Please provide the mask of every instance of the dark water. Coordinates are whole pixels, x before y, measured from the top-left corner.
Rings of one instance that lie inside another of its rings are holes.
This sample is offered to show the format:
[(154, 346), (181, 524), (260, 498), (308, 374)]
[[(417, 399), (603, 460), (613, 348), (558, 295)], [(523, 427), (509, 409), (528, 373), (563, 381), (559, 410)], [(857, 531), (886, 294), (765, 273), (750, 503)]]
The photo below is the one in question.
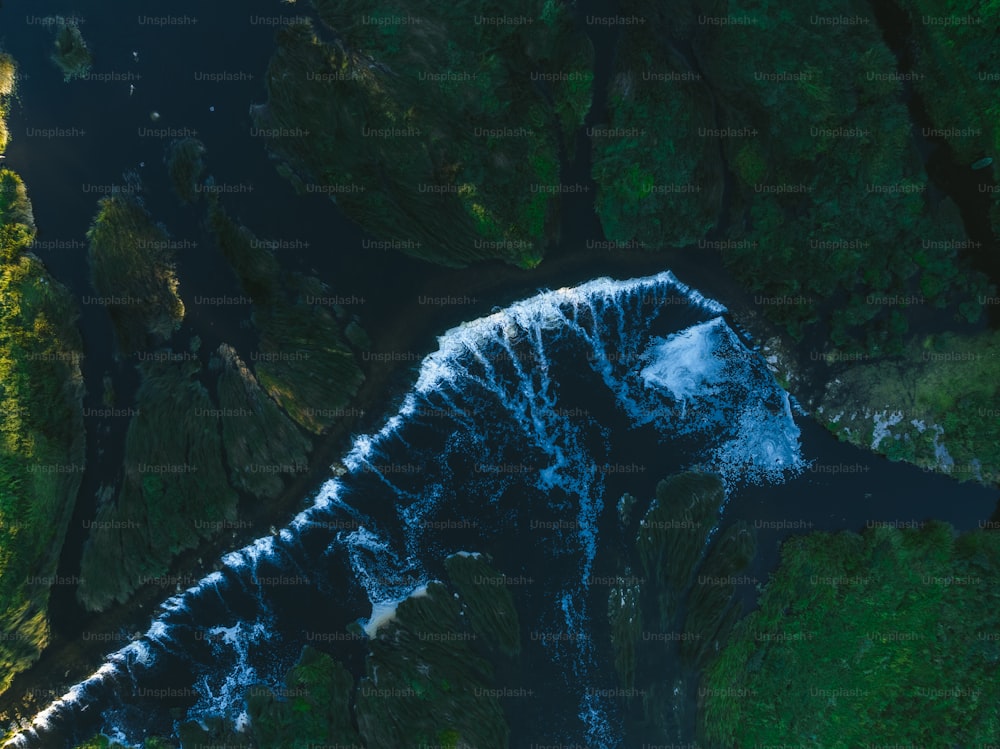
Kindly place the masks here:
[[(173, 194), (163, 158), (173, 135), (193, 135), (206, 143), (208, 168), (218, 183), (233, 189), (222, 197), (231, 215), (246, 222), (259, 238), (278, 241), (280, 261), (289, 270), (313, 271), (331, 286), (331, 294), (365, 300), (349, 308), (375, 329), (392, 316), (397, 302), (406, 298), (434, 269), (405, 257), (393, 256), (393, 263), (373, 263), (361, 246), (366, 235), (328, 200), (316, 195), (296, 196), (288, 183), (276, 176), (262, 138), (253, 136), (248, 107), (265, 100), (264, 75), (273, 46), (274, 24), (251, 20), (293, 16), (287, 7), (263, 0), (241, 3), (239, 13), (224, 4), (191, 2), (137, 6), (126, 2), (82, 2), (68, 8), (50, 3), (8, 1), (0, 12), (0, 40), (17, 61), (22, 79), (9, 123), (12, 139), (4, 164), (25, 178), (39, 230), (35, 250), (55, 277), (80, 300), (96, 295), (89, 282), (85, 235), (102, 196), (126, 184), (125, 172), (135, 172), (141, 182), (141, 197), (157, 222), (162, 222), (177, 246), (176, 259), (186, 311), (185, 323), (168, 344), (185, 351), (192, 335), (200, 336), (203, 363), (221, 342), (230, 343), (247, 360), (256, 345), (249, 323), (250, 305), (199, 305), (199, 298), (240, 295), (237, 280), (204, 228), (202, 207), (181, 207)], [(85, 358), (87, 455), (82, 487), (57, 574), (67, 579), (79, 574), (79, 559), (87, 534), (83, 522), (94, 517), (97, 489), (118, 480), (128, 416), (100, 417), (103, 375), (111, 374), (119, 409), (133, 408), (138, 379), (131, 361), (117, 361), (110, 319), (103, 305), (80, 305)], [(93, 79), (63, 83), (62, 74), (49, 59), (55, 32), (42, 19), (55, 13), (74, 16), (94, 56)], [(51, 609), (54, 631), (67, 637), (77, 636), (91, 619), (75, 602), (75, 585), (54, 586)], [(248, 80), (211, 82), (195, 77), (226, 72)], [(158, 26), (147, 19), (165, 17), (198, 20)], [(56, 128), (68, 134), (44, 138), (37, 131)], [(171, 135), (151, 132), (171, 128)]]
[[(624, 491), (648, 499), (663, 476), (694, 465), (724, 473), (730, 494), (724, 517), (759, 523), (760, 552), (749, 573), (763, 580), (777, 563), (777, 542), (796, 530), (768, 526), (801, 521), (806, 530), (859, 529), (872, 520), (901, 521), (938, 517), (970, 530), (993, 511), (996, 493), (882, 460), (837, 441), (802, 414), (760, 407), (766, 401), (786, 402), (759, 360), (740, 349), (728, 328), (697, 328), (687, 347), (674, 346), (663, 384), (643, 388), (640, 374), (654, 359), (638, 359), (656, 339), (714, 320), (719, 312), (663, 278), (569, 293), (561, 307), (549, 298), (503, 310), (494, 322), (450, 333), (401, 403), (403, 418), (370, 438), (360, 437), (346, 461), (351, 472), (319, 490), (316, 508), (280, 534), (227, 557), (222, 570), (166, 604), (143, 639), (110, 657), (100, 675), (80, 685), (24, 736), (24, 745), (67, 746), (100, 728), (135, 743), (147, 733), (169, 734), (175, 706), (195, 717), (240, 713), (240, 691), (254, 679), (277, 683), (311, 633), (342, 633), (348, 623), (371, 614), (371, 604), (403, 599), (420, 583), (441, 575), (444, 556), (459, 550), (488, 552), (505, 575), (538, 580), (514, 591), (523, 626), (524, 654), (497, 686), (532, 686), (541, 698), (505, 704), (515, 746), (575, 741), (595, 746), (630, 746), (640, 738), (614, 701), (589, 700), (585, 689), (615, 686), (605, 639), (607, 588), (585, 584), (587, 575), (614, 575), (617, 559), (601, 541), (615, 535), (615, 503)], [(248, 106), (264, 100), (263, 77), (273, 29), (244, 22), (223, 6), (186, 1), (141, 14), (198, 17), (197, 28), (139, 25), (134, 6), (121, 2), (76, 4), (82, 30), (95, 54), (95, 72), (141, 73), (130, 98), (127, 82), (64, 82), (47, 57), (52, 32), (22, 17), (56, 12), (9, 0), (0, 13), (2, 41), (29, 75), (10, 121), (13, 137), (6, 163), (26, 178), (42, 240), (76, 241), (79, 247), (36, 250), (56, 276), (79, 297), (92, 294), (82, 241), (99, 196), (90, 185), (121, 184), (124, 170), (139, 171), (147, 205), (177, 240), (198, 244), (177, 254), (189, 318), (175, 345), (197, 332), (207, 353), (221, 341), (246, 343), (247, 308), (204, 308), (192, 303), (197, 295), (238, 294), (234, 279), (209, 243), (196, 210), (175, 205), (162, 161), (167, 138), (140, 136), (140, 128), (189, 127), (207, 144), (209, 168), (219, 183), (254, 187), (225, 197), (226, 206), (263, 238), (310, 243), (281, 259), (289, 266), (315, 270), (338, 293), (367, 298), (357, 311), (375, 329), (393, 317), (431, 275), (459, 278), (399, 256), (373, 259), (360, 247), (364, 234), (321, 196), (296, 196), (268, 162), (262, 143), (251, 136)], [(59, 574), (74, 574), (85, 535), (80, 522), (93, 516), (93, 492), (121, 464), (123, 424), (101, 438), (102, 422), (88, 418), (88, 472)], [(123, 405), (130, 403), (136, 384), (131, 367), (113, 365), (112, 327), (103, 307), (82, 307), (88, 407), (100, 407), (100, 377), (110, 367)], [(692, 257), (650, 261), (707, 294), (733, 290), (716, 262)], [(513, 282), (471, 309), (444, 311), (426, 337), (526, 295), (526, 282)], [(554, 258), (600, 234), (590, 204), (567, 202), (566, 232)], [(84, 625), (69, 588), (53, 596), (54, 620), (68, 636)], [(598, 82), (607, 81), (614, 33), (590, 28), (598, 49)], [(316, 645), (357, 667), (365, 646), (350, 642)], [(611, 254), (566, 274), (581, 282), (617, 266)], [(589, 181), (589, 153), (581, 140), (567, 181)], [(45, 139), (27, 136), (27, 127), (79, 128), (86, 136)], [(246, 16), (292, 14), (282, 6), (258, 0), (240, 5)], [(249, 81), (217, 83), (193, 81), (195, 72), (250, 73)], [(419, 531), (426, 519), (477, 522), (473, 529)], [(532, 521), (576, 523), (573, 532), (532, 527)], [(570, 631), (580, 638), (554, 644), (537, 635)], [(721, 350), (724, 373), (698, 373)], [(737, 591), (748, 608), (757, 595), (750, 584)], [(296, 585), (259, 582), (280, 576), (302, 578)], [(777, 456), (794, 469), (783, 473), (766, 460)], [(526, 475), (487, 467), (528, 465)], [(167, 690), (182, 696), (156, 698), (143, 690)], [(586, 12), (604, 16), (613, 10), (596, 4)], [(677, 404), (687, 399), (692, 412), (679, 414)]]
[[(593, 746), (630, 746), (645, 737), (616, 700), (593, 697), (617, 685), (606, 637), (607, 585), (590, 581), (618, 572), (616, 502), (624, 491), (648, 499), (663, 476), (691, 467), (720, 472), (730, 492), (723, 522), (743, 518), (759, 523), (760, 554), (749, 574), (763, 581), (777, 561), (777, 542), (790, 531), (768, 528), (770, 520), (805, 529), (861, 528), (871, 519), (904, 522), (938, 516), (970, 529), (993, 510), (993, 493), (873, 458), (834, 439), (794, 411), (758, 356), (746, 349), (720, 316), (722, 308), (664, 275), (626, 282), (596, 281), (574, 289), (541, 295), (449, 332), (419, 370), (417, 383), (378, 433), (360, 437), (344, 461), (349, 473), (324, 485), (313, 507), (280, 533), (225, 557), (223, 568), (186, 593), (169, 600), (143, 639), (112, 655), (102, 670), (37, 719), (22, 745), (56, 745), (100, 728), (133, 744), (149, 731), (171, 732), (171, 706), (184, 706), (189, 717), (240, 714), (242, 689), (258, 679), (276, 686), (303, 644), (311, 643), (357, 666), (363, 643), (314, 642), (372, 614), (372, 606), (400, 600), (431, 578), (441, 577), (444, 557), (457, 551), (487, 552), (506, 575), (533, 580), (512, 590), (522, 623), (523, 655), (497, 686), (535, 689), (534, 699), (505, 703), (514, 745), (578, 742)], [(748, 607), (755, 596), (750, 582), (737, 592)], [(173, 688), (180, 699), (151, 698)]]

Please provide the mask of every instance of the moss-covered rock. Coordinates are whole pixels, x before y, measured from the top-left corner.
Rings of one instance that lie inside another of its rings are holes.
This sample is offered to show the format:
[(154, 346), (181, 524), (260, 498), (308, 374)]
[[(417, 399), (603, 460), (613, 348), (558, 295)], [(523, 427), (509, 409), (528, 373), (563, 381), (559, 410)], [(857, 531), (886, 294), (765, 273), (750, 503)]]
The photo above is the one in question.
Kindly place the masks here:
[(951, 475), (960, 481), (973, 480), (992, 485), (1000, 482), (1000, 335), (994, 331), (971, 335), (942, 334), (909, 344), (904, 356), (889, 361), (859, 362), (838, 370), (836, 377), (828, 386), (816, 411), (824, 424), (840, 438), (877, 453)]
[(205, 165), (202, 157), (206, 150), (204, 144), (196, 138), (187, 137), (173, 142), (167, 148), (166, 161), (169, 174), (175, 191), (182, 204), (195, 203), (200, 196), (201, 181), (205, 172)]
[(505, 577), (491, 566), (488, 559), (481, 555), (450, 555), (444, 562), (450, 581), (460, 594), (464, 611), (474, 632), (491, 648), (498, 649), (507, 656), (516, 655), (520, 650), (520, 627), (512, 595), (505, 582)]
[[(466, 265), (477, 260), (500, 259), (525, 267), (536, 265), (558, 229), (560, 143), (566, 147), (589, 107), (593, 55), (588, 38), (574, 25), (569, 6), (558, 0), (518, 0), (501, 7), (475, 0), (441, 4), (433, 1), (348, 4), (314, 0), (322, 25), (298, 24), (279, 31), (277, 51), (267, 72), (268, 104), (254, 108), (255, 122), (287, 174), (300, 190), (327, 193), (349, 215), (394, 249), (445, 265)], [(496, 23), (498, 17), (524, 20)]]
[[(739, 575), (756, 553), (755, 535), (745, 523), (735, 523), (714, 534), (725, 495), (721, 480), (717, 475), (688, 472), (670, 476), (658, 484), (654, 500), (638, 523), (638, 530), (621, 560), (619, 574), (610, 586), (608, 605), (611, 645), (622, 696), (637, 703), (643, 717), (631, 726), (645, 738), (680, 745), (691, 740), (697, 721), (692, 709), (699, 673), (712, 659), (724, 643), (741, 610), (733, 599)], [(628, 517), (622, 513), (622, 530), (627, 534), (635, 532)], [(635, 742), (635, 734), (625, 738)]]
[(186, 310), (179, 294), (179, 283), (175, 270), (173, 254), (166, 231), (154, 222), (137, 193), (139, 183), (131, 179), (126, 186), (127, 192), (120, 191), (101, 199), (98, 212), (87, 234), (92, 284), (98, 295), (97, 302), (107, 307), (114, 324), (119, 346), (123, 353), (129, 354), (167, 340), (179, 326)]
[[(316, 435), (330, 427), (359, 388), (364, 379), (341, 322), (326, 308), (312, 303), (308, 291), (316, 288), (315, 280), (302, 275), (282, 272), (266, 242), (259, 240), (246, 228), (232, 221), (213, 193), (209, 202), (209, 221), (217, 238), (220, 249), (235, 271), (243, 289), (251, 298), (253, 305), (252, 321), (259, 332), (258, 352), (254, 354), (254, 373), (261, 387), (298, 424)], [(351, 336), (357, 338), (357, 330)]]
[(247, 694), (248, 712), (256, 745), (262, 749), (297, 749), (301, 747), (327, 745), (362, 748), (363, 744), (354, 723), (350, 704), (354, 688), (354, 679), (343, 665), (328, 655), (306, 646), (302, 651), (298, 661), (286, 676), (284, 688), (276, 692), (262, 686), (250, 688)]
[(91, 69), (93, 57), (83, 36), (76, 18), (72, 17), (55, 16), (53, 26), (56, 32), (55, 49), (51, 58), (63, 74), (65, 82), (87, 75)]
[(222, 344), (212, 365), (219, 367), (218, 392), (222, 429), (222, 443), (226, 452), (232, 486), (262, 498), (272, 498), (278, 495), (283, 487), (281, 476), (304, 470), (308, 466), (307, 456), (311, 448), (311, 442), (260, 387), (252, 372), (229, 345)]
[(507, 746), (508, 729), (500, 703), (494, 693), (492, 668), (487, 660), (475, 653), (468, 640), (461, 636), (463, 629), (459, 617), (461, 606), (443, 584), (432, 581), (420, 595), (413, 595), (399, 604), (395, 616), (375, 635), (366, 664), (366, 675), (359, 683), (357, 702), (358, 726), (370, 746), (390, 746), (408, 749), (437, 744), (498, 748)]
[(101, 610), (115, 601), (122, 602), (147, 579), (164, 575), (175, 555), (216, 534), (236, 519), (237, 495), (229, 485), (222, 462), (218, 414), (204, 386), (195, 378), (201, 366), (196, 361), (170, 358), (139, 363), (138, 367), (141, 377), (136, 413), (132, 416), (126, 437), (124, 473), (115, 499), (100, 504), (83, 552), (78, 599), (89, 610)]

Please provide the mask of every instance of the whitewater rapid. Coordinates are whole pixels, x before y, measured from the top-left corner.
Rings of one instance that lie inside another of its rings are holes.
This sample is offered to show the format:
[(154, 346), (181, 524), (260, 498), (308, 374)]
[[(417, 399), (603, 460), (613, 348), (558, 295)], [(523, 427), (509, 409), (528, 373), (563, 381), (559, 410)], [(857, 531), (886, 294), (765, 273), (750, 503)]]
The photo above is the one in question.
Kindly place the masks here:
[[(566, 523), (547, 537), (553, 558), (571, 558), (576, 574), (544, 581), (548, 607), (529, 623), (534, 629), (562, 631), (572, 635), (545, 643), (548, 655), (565, 673), (564, 688), (576, 697), (576, 732), (561, 739), (605, 747), (620, 746), (620, 706), (590, 686), (599, 670), (599, 654), (586, 632), (594, 614), (587, 603), (588, 583), (601, 547), (600, 520), (618, 498), (605, 496), (616, 433), (594, 412), (576, 406), (567, 383), (576, 372), (635, 429), (652, 429), (664, 445), (682, 437), (698, 447), (686, 467), (717, 472), (731, 491), (743, 483), (781, 483), (805, 468), (789, 396), (776, 383), (762, 358), (747, 347), (725, 320), (726, 309), (666, 273), (632, 280), (596, 279), (575, 287), (543, 292), (482, 318), (464, 323), (439, 336), (438, 349), (421, 361), (414, 385), (377, 433), (358, 436), (342, 461), (347, 473), (327, 480), (308, 507), (286, 527), (222, 558), (222, 569), (165, 602), (145, 635), (110, 655), (100, 669), (41, 712), (7, 746), (36, 747), (85, 710), (100, 710), (102, 732), (135, 747), (142, 737), (125, 708), (154, 673), (159, 659), (189, 657), (181, 643), (197, 638), (209, 656), (195, 665), (189, 719), (220, 715), (245, 725), (242, 690), (255, 681), (278, 685), (290, 663), (268, 654), (278, 640), (291, 638), (274, 627), (276, 593), (258, 575), (262, 566), (296, 575), (321, 590), (332, 589), (335, 563), (347, 559), (351, 583), (368, 601), (366, 632), (371, 636), (392, 617), (398, 602), (423, 590), (432, 578), (427, 564), (497, 533), (511, 533), (542, 511), (557, 513)], [(462, 547), (450, 548), (437, 529), (465, 524), (470, 529)], [(235, 597), (255, 602), (254, 616), (236, 613)], [(509, 505), (512, 491), (526, 498), (520, 506)], [(302, 543), (305, 535), (324, 539), (319, 546)], [(206, 611), (224, 620), (199, 621)]]

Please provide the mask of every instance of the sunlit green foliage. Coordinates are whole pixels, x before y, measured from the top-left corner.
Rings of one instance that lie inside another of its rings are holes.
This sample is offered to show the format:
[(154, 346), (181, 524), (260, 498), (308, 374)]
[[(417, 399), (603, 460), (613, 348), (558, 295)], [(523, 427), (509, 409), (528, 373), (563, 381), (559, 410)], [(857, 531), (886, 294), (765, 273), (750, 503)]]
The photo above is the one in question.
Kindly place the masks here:
[(35, 661), (50, 637), (46, 611), (50, 588), (55, 579), (59, 553), (72, 513), (83, 470), (84, 446), (82, 406), (83, 388), (80, 366), (82, 343), (76, 327), (77, 310), (67, 289), (50, 277), (38, 258), (26, 250), (36, 235), (30, 205), (23, 183), (15, 173), (0, 169), (0, 692), (6, 689), (15, 675)]
[(0, 52), (0, 97), (10, 96), (14, 91), (16, 76), (16, 65), (14, 59), (7, 53)]
[[(588, 38), (574, 27), (568, 6), (562, 1), (520, 0), (500, 5), (479, 0), (392, 2), (314, 0), (325, 29), (298, 24), (278, 32), (279, 46), (267, 73), (268, 103), (255, 111), (257, 125), (263, 133), (275, 132), (269, 147), (286, 162), (283, 172), (301, 190), (327, 191), (346, 213), (394, 248), (447, 266), (495, 258), (526, 267), (535, 266), (558, 230), (559, 144), (571, 150), (573, 136), (590, 105), (592, 52)], [(530, 19), (519, 24), (490, 22), (501, 17)]]
[(870, 528), (861, 533), (815, 534), (791, 538), (783, 545), (781, 565), (763, 592), (759, 609), (740, 622), (722, 653), (707, 670), (702, 687), (701, 731), (708, 746), (738, 748), (781, 744), (829, 749), (845, 749), (877, 743), (919, 746), (984, 746), (994, 741), (1000, 730), (1000, 685), (993, 676), (1000, 658), (1000, 618), (995, 601), (1000, 563), (1000, 533), (977, 531), (957, 537), (947, 524), (932, 521), (920, 529)]
[[(179, 326), (184, 316), (184, 306), (178, 291), (179, 286), (168, 235), (162, 227), (155, 224), (138, 196), (131, 192), (119, 192), (100, 199), (98, 212), (87, 234), (92, 285), (111, 315), (121, 351), (127, 355), (168, 339)], [(138, 190), (134, 181), (129, 181), (128, 188)]]
[(9, 97), (14, 93), (16, 81), (16, 65), (14, 60), (10, 55), (0, 51), (0, 154), (3, 153), (9, 141), (9, 133), (6, 122), (9, 105)]
[(131, 419), (126, 438), (124, 471), (116, 498), (101, 502), (83, 553), (78, 599), (90, 610), (101, 610), (114, 601), (122, 602), (148, 578), (164, 575), (176, 554), (217, 533), (236, 519), (237, 495), (229, 485), (223, 468), (218, 415), (204, 386), (196, 379), (200, 366), (196, 360), (142, 361), (138, 366), (142, 380), (137, 396), (137, 412)]

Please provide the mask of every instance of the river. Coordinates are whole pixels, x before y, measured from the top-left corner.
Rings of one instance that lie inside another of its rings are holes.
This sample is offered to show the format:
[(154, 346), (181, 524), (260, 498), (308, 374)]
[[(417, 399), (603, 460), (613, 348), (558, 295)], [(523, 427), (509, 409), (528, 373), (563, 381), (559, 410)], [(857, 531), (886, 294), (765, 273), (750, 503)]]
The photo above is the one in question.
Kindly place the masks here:
[[(440, 270), (398, 255), (373, 257), (360, 248), (365, 235), (323, 197), (297, 195), (277, 174), (251, 129), (247, 106), (264, 99), (262, 80), (274, 26), (249, 21), (279, 16), (272, 2), (246, 2), (238, 19), (221, 6), (188, 1), (141, 13), (147, 17), (197, 18), (197, 24), (143, 24), (126, 2), (79, 2), (82, 32), (95, 53), (95, 72), (119, 78), (65, 83), (48, 58), (52, 32), (26, 15), (23, 29), (4, 40), (26, 74), (13, 115), (7, 164), (25, 177), (40, 229), (38, 254), (79, 299), (90, 294), (84, 235), (101, 193), (131, 169), (141, 175), (147, 206), (177, 239), (196, 245), (179, 251), (178, 266), (189, 316), (178, 340), (198, 334), (207, 353), (223, 341), (250, 347), (245, 308), (202, 308), (189, 302), (199, 295), (237, 294), (239, 288), (199, 224), (198, 212), (175, 205), (163, 165), (164, 138), (148, 135), (148, 128), (191, 128), (207, 146), (209, 168), (218, 181), (247, 188), (226, 198), (226, 207), (262, 237), (309, 245), (280, 256), (287, 267), (314, 271), (338, 293), (365, 299), (354, 307), (379, 347), (413, 356), (372, 400), (371, 412), (344, 459), (350, 473), (341, 481), (325, 475), (302, 500), (314, 507), (282, 529), (224, 557), (222, 570), (165, 603), (142, 639), (118, 652), (25, 735), (24, 745), (68, 745), (100, 727), (133, 743), (147, 731), (171, 731), (170, 707), (183, 706), (192, 717), (239, 713), (240, 689), (255, 678), (274, 683), (295, 658), (306, 632), (335, 631), (440, 572), (442, 553), (467, 548), (490, 552), (507, 576), (550, 571), (537, 596), (514, 594), (523, 611), (525, 639), (541, 627), (600, 628), (600, 592), (588, 590), (586, 572), (612, 568), (599, 540), (610, 533), (614, 501), (623, 491), (649, 497), (660, 477), (695, 464), (725, 473), (730, 494), (724, 517), (757, 524), (761, 549), (749, 573), (762, 582), (777, 563), (778, 542), (792, 532), (861, 528), (873, 521), (905, 522), (935, 516), (970, 530), (994, 511), (996, 492), (886, 461), (837, 441), (784, 398), (757, 358), (739, 348), (751, 343), (715, 298), (737, 313), (751, 305), (712, 251), (574, 251), (600, 235), (590, 194), (567, 201), (561, 244), (532, 275), (493, 263), (471, 270)], [(581, 689), (611, 684), (603, 649), (580, 646), (563, 653), (587, 679), (573, 686), (551, 652), (537, 644), (526, 651), (547, 699), (507, 706), (514, 744), (609, 740), (624, 720), (613, 704), (588, 705)], [(108, 425), (88, 415), (87, 471), (58, 574), (75, 575), (97, 488), (116, 474), (123, 455), (124, 423)], [(110, 319), (99, 305), (82, 306), (88, 408), (100, 408), (102, 375), (110, 370), (121, 407), (135, 396), (133, 368), (113, 361)], [(673, 338), (675, 365), (656, 375), (656, 390), (701, 403), (701, 413), (732, 418), (686, 423), (634, 385), (653, 360), (615, 360), (607, 345), (648, 354), (652, 342), (687, 332), (688, 338)], [(536, 349), (510, 359), (546, 365), (548, 383), (514, 367), (470, 378), (468, 353), (508, 345), (517, 331)], [(79, 610), (72, 586), (54, 589), (52, 615), (56, 632), (69, 639), (94, 620)], [(558, 517), (557, 506), (578, 524), (577, 533), (553, 534), (524, 551), (522, 529), (509, 518)], [(424, 423), (412, 411), (446, 396), (478, 410), (483, 423), (453, 420)], [(481, 528), (427, 538), (404, 530), (424, 518), (475, 518)], [(483, 449), (494, 455), (495, 465), (529, 464), (541, 470), (523, 486), (483, 470)], [(600, 30), (597, 81), (607, 81), (614, 33)], [(723, 377), (703, 368), (723, 345), (739, 365)], [(143, 685), (176, 686), (184, 699), (156, 700), (134, 696)], [(589, 185), (589, 154), (580, 137), (572, 177)], [(762, 467), (755, 449), (768, 445), (788, 470)], [(27, 134), (30, 127), (83, 130), (81, 135), (47, 138)], [(266, 576), (301, 576), (309, 582), (291, 586), (257, 584)], [(525, 439), (524, 455), (496, 440), (506, 430)], [(245, 73), (246, 81), (197, 81), (202, 73)], [(469, 297), (467, 303), (430, 307), (420, 297)], [(572, 286), (563, 307), (537, 290)], [(494, 504), (489, 512), (461, 502), (472, 491)], [(756, 600), (753, 585), (737, 590), (746, 609)], [(569, 593), (583, 602), (570, 612), (556, 604)], [(432, 472), (416, 479), (397, 468), (413, 464)], [(783, 406), (776, 415), (756, 402), (776, 398)], [(560, 416), (560, 410), (589, 415), (577, 425)], [(596, 476), (588, 466), (595, 463), (623, 469)], [(336, 521), (355, 523), (353, 533), (330, 531)], [(6, 24), (20, 5), (8, 2), (0, 17)], [(643, 280), (586, 284), (596, 276)], [(745, 445), (746, 453), (725, 452), (726, 440)], [(594, 4), (587, 12), (610, 15), (611, 4)], [(437, 445), (415, 459), (411, 444)], [(772, 431), (749, 433), (743, 417)], [(213, 44), (188, 44), (194, 29)], [(606, 318), (585, 320), (597, 303)], [(553, 314), (568, 331), (545, 327)], [(465, 447), (447, 441), (454, 434), (467, 435)], [(658, 306), (643, 309), (643, 296), (658, 299)], [(520, 506), (511, 499), (514, 488), (526, 494)], [(601, 95), (588, 123), (599, 121)], [(682, 284), (659, 274), (669, 268)]]

